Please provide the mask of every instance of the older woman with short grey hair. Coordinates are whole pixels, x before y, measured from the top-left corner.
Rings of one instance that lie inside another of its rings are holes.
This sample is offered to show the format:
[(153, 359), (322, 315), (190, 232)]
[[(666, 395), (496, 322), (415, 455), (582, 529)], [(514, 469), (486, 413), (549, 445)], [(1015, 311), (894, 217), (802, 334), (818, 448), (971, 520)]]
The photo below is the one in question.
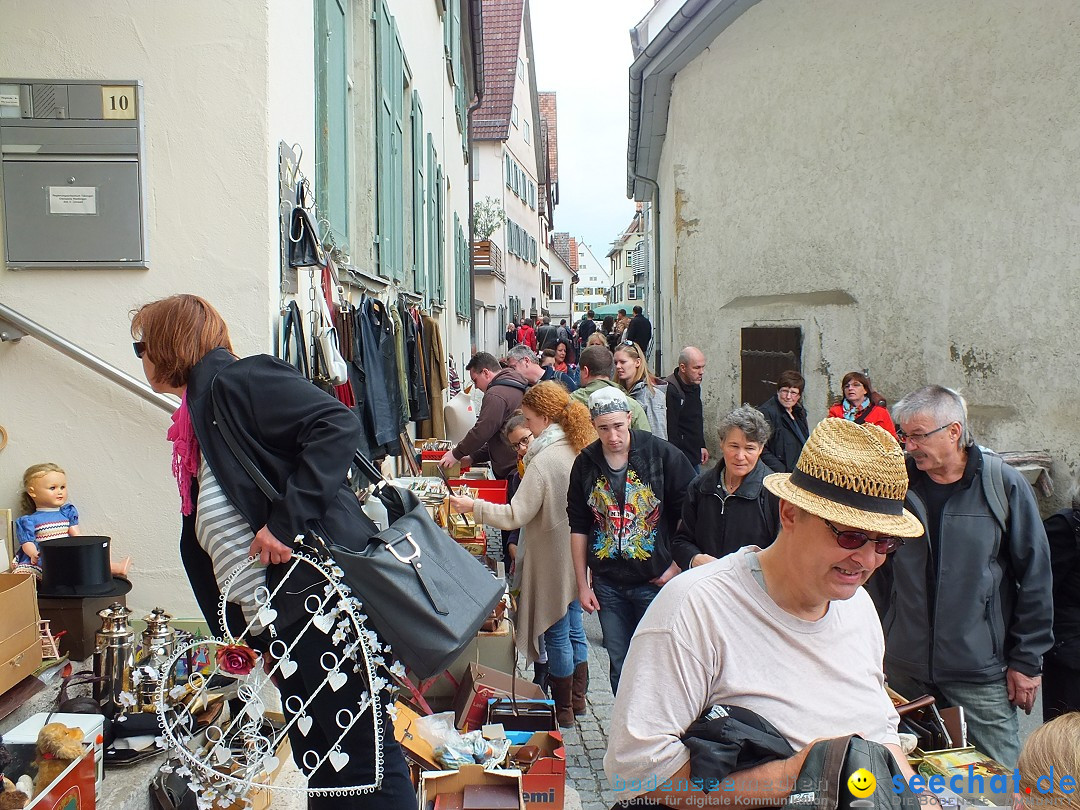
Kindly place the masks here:
[(764, 477), (772, 472), (760, 459), (771, 432), (770, 424), (759, 410), (745, 404), (721, 418), (718, 427), (721, 455), (720, 463), (693, 479), (684, 502), (680, 524), (673, 542), (673, 559), (684, 570), (711, 562), (749, 544), (763, 549), (772, 543), (779, 529), (778, 499), (763, 486)]

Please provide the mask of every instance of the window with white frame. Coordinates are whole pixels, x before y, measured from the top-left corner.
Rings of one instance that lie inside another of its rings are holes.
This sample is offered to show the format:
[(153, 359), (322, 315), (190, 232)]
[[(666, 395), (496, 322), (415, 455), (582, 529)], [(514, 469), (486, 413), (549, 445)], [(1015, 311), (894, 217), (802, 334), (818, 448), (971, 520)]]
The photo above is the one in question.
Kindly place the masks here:
[(523, 138), (526, 143), (531, 143), (531, 128), (529, 122), (525, 120), (523, 127)]
[(519, 79), (524, 79), (524, 67), (525, 67), (523, 59), (520, 57), (518, 57), (517, 62), (517, 75)]
[(563, 282), (553, 282), (551, 285), (550, 299), (554, 301), (563, 301)]
[(519, 112), (518, 107), (515, 103), (512, 107), (511, 115), (511, 119), (512, 123), (515, 127), (519, 127)]

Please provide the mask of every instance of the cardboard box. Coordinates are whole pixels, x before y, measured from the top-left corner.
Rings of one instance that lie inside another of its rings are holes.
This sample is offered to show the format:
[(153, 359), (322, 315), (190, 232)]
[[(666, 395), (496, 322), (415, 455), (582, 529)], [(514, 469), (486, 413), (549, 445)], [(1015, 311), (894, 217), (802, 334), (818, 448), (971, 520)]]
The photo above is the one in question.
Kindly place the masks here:
[(38, 612), (34, 577), (28, 574), (2, 573), (0, 577), (0, 693), (5, 692), (27, 677), (33, 674), (42, 661)]
[[(87, 748), (82, 756), (70, 764), (47, 789), (33, 799), (27, 806), (28, 810), (96, 810), (96, 784), (93, 748)], [(36, 745), (12, 744), (7, 746), (12, 756), (12, 762), (8, 772), (15, 774), (30, 773), (36, 754)]]
[(466, 765), (457, 771), (426, 771), (421, 774), (418, 796), (418, 809), (423, 810), (440, 795), (464, 792), (465, 787), (473, 785), (511, 785), (516, 789), (519, 799), (518, 810), (527, 810), (522, 795), (522, 776), (519, 771), (509, 770), (485, 771), (481, 765)]
[[(541, 751), (540, 757), (527, 772), (522, 774), (522, 786), (523, 796), (527, 810), (562, 810), (565, 799), (566, 769), (566, 755), (561, 732), (537, 732), (530, 737), (527, 744), (537, 746)], [(511, 750), (511, 759), (516, 751), (522, 746), (513, 746)]]
[[(272, 806), (274, 795), (272, 790), (253, 786), (246, 796), (250, 804), (240, 799), (223, 810), (269, 810)], [(276, 750), (275, 755), (278, 759), (278, 765), (271, 774), (262, 774), (254, 779), (256, 784), (269, 785), (274, 783), (284, 766), (291, 756), (291, 747), (288, 737), (283, 737)], [(219, 807), (215, 802), (215, 810)]]
[(448, 710), (452, 708), (458, 684), (462, 683), (470, 662), (503, 672), (513, 671), (516, 663), (516, 655), (513, 639), (513, 626), (509, 619), (503, 619), (493, 632), (479, 632), (476, 637), (465, 649), (459, 657), (447, 670), (452, 678), (453, 682), (443, 676), (435, 680), (424, 690), (424, 696), (434, 711)]
[(488, 701), (493, 698), (510, 697), (544, 700), (546, 696), (541, 688), (529, 680), (513, 677), (506, 673), (487, 666), (469, 663), (464, 678), (460, 683), (454, 702), (455, 721), (458, 728), (468, 730), (478, 729), (487, 721)]
[(397, 716), (394, 722), (395, 737), (403, 749), (407, 760), (411, 765), (415, 765), (417, 770), (414, 776), (414, 783), (418, 783), (419, 775), (422, 771), (439, 771), (441, 767), (436, 761), (433, 749), (430, 744), (413, 731), (412, 726), (422, 715), (400, 700), (395, 703), (397, 710)]

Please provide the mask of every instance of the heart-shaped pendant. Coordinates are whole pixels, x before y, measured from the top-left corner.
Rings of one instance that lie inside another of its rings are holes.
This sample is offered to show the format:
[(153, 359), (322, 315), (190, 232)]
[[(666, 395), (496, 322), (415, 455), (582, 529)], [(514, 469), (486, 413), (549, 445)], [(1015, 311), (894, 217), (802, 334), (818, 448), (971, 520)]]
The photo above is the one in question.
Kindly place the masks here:
[(333, 750), (330, 753), (328, 758), (333, 768), (337, 771), (341, 771), (346, 766), (349, 761), (349, 755), (343, 751)]
[(257, 616), (259, 622), (263, 627), (267, 627), (277, 619), (278, 612), (267, 604), (259, 609)]
[(325, 634), (329, 634), (333, 627), (335, 622), (335, 618), (333, 614), (327, 613), (320, 613), (313, 616), (312, 623)]
[(262, 767), (264, 772), (268, 775), (272, 774), (280, 767), (280, 761), (278, 757), (274, 756), (269, 756), (263, 760)]
[(221, 765), (226, 763), (231, 757), (231, 753), (228, 747), (221, 744), (216, 744), (212, 750), (212, 755), (217, 764)]
[(338, 691), (341, 687), (345, 685), (348, 679), (346, 674), (339, 670), (330, 672), (327, 677), (327, 682), (333, 691)]
[(296, 726), (303, 736), (307, 736), (311, 729), (313, 724), (313, 720), (311, 716), (304, 714), (299, 717), (296, 722)]
[(298, 664), (290, 658), (286, 657), (279, 660), (279, 671), (283, 678), (289, 678), (298, 670)]

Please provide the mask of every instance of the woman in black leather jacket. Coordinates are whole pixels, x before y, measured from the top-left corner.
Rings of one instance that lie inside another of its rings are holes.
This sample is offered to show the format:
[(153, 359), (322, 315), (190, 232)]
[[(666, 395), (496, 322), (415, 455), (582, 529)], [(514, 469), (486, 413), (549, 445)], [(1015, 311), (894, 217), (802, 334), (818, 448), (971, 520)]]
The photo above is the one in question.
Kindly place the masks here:
[[(209, 626), (222, 632), (217, 600), (236, 558), (257, 557), (266, 568), (250, 568), (230, 586), (230, 601), (224, 604), (229, 629), (238, 635), (247, 623), (268, 626), (249, 642), (273, 663), (265, 638), (275, 634), (290, 647), (291, 672), (280, 666), (274, 681), (283, 697), (299, 696), (312, 723), (304, 733), (293, 722), (289, 734), (296, 766), (307, 774), (304, 754), (313, 751), (324, 759), (308, 779), (308, 788), (337, 789), (374, 784), (378, 759), (383, 759), (381, 786), (371, 793), (345, 796), (317, 795), (309, 798), (308, 808), (375, 810), (414, 810), (416, 799), (385, 703), (377, 735), (369, 706), (346, 732), (337, 722), (342, 707), (366, 703), (367, 679), (346, 666), (344, 686), (321, 690), (328, 671), (321, 664), (326, 653), (342, 652), (329, 634), (302, 630), (310, 616), (303, 610), (309, 591), (294, 573), (272, 602), (274, 617), (260, 609), (256, 589), (263, 583), (273, 591), (311, 522), (318, 521), (329, 537), (345, 539), (347, 546), (363, 542), (378, 530), (364, 514), (345, 480), (363, 427), (352, 411), (305, 379), (294, 367), (266, 354), (237, 359), (224, 320), (208, 302), (194, 295), (177, 295), (144, 305), (133, 316), (131, 331), (147, 379), (155, 391), (182, 397), (167, 437), (173, 442), (173, 469), (180, 491), (184, 519), (179, 552), (192, 587)], [(218, 422), (227, 423), (241, 449), (282, 496), (273, 502), (262, 493), (227, 444)], [(335, 746), (340, 752), (335, 764), (324, 758)]]

